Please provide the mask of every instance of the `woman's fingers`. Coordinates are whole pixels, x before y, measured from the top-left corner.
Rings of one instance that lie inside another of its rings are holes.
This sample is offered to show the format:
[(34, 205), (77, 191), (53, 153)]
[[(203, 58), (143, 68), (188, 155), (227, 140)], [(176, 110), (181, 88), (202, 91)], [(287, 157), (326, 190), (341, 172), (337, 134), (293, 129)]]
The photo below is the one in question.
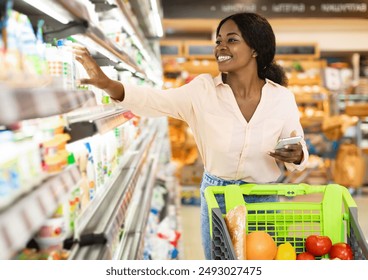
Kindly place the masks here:
[(76, 43), (72, 43), (71, 45), (73, 49), (73, 50), (83, 52), (89, 53), (88, 49), (83, 45)]
[(269, 155), (281, 161), (291, 163), (300, 162), (301, 159), (303, 155), (302, 146), (299, 144), (290, 144), (292, 145), (288, 145), (281, 149), (278, 149), (274, 151), (269, 153)]
[(79, 80), (79, 84), (88, 84), (93, 85), (99, 88), (104, 89), (109, 84), (110, 80), (105, 74), (97, 63), (91, 55), (89, 51), (85, 46), (76, 43), (72, 43), (72, 48), (75, 58), (84, 68), (88, 74), (89, 78), (83, 78)]
[(80, 62), (81, 63), (85, 62), (85, 61), (93, 59), (89, 51), (86, 47), (79, 44), (73, 43), (72, 46), (72, 50), (75, 56), (76, 60)]

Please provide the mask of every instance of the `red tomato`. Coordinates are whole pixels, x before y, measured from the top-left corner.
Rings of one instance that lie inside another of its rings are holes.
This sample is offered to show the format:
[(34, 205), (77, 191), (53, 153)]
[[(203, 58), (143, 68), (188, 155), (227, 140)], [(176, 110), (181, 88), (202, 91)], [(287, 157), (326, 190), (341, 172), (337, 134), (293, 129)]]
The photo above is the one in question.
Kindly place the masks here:
[(308, 236), (305, 243), (306, 251), (310, 253), (315, 256), (322, 256), (326, 254), (330, 251), (332, 245), (332, 241), (331, 240), (328, 236), (310, 235), (311, 236)]
[(313, 256), (312, 254), (308, 252), (304, 252), (299, 254), (298, 254), (296, 259), (299, 260), (315, 260), (314, 254)]
[(333, 245), (330, 250), (329, 255), (330, 259), (338, 258), (342, 260), (353, 260), (353, 253), (352, 249), (347, 243), (341, 242)]

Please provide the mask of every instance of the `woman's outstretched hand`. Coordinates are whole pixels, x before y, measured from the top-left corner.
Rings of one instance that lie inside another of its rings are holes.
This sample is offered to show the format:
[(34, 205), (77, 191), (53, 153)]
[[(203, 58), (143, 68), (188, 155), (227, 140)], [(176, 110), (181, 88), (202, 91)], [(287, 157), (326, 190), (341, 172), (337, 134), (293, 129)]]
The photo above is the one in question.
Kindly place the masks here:
[(106, 88), (108, 84), (110, 79), (106, 76), (100, 67), (92, 57), (90, 53), (87, 48), (82, 45), (76, 44), (72, 44), (73, 52), (77, 61), (80, 62), (88, 74), (89, 78), (85, 78), (80, 80), (80, 84), (89, 84), (97, 87), (98, 88), (102, 89)]
[(125, 95), (124, 88), (123, 84), (118, 81), (111, 80), (102, 70), (95, 60), (92, 57), (90, 53), (86, 47), (82, 45), (74, 43), (72, 46), (73, 50), (76, 59), (85, 69), (89, 77), (90, 78), (85, 78), (80, 80), (80, 84), (87, 84), (92, 85), (107, 92), (113, 99), (121, 101), (123, 100)]

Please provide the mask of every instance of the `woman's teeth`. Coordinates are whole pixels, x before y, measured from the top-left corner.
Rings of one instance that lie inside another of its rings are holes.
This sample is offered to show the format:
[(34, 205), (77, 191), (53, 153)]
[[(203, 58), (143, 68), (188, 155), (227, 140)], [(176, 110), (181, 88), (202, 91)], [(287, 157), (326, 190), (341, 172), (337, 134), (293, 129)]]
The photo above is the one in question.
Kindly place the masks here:
[(232, 58), (231, 57), (231, 56), (220, 56), (216, 59), (220, 62), (226, 61)]

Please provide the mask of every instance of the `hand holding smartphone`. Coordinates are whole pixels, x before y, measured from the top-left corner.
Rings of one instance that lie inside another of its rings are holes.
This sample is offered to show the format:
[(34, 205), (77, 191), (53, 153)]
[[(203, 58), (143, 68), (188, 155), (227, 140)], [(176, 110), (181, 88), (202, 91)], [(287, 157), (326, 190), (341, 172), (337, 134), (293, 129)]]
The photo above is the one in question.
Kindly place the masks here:
[(295, 136), (293, 137), (283, 138), (278, 141), (274, 149), (280, 149), (284, 147), (286, 145), (295, 144), (299, 143), (302, 139), (302, 136)]

